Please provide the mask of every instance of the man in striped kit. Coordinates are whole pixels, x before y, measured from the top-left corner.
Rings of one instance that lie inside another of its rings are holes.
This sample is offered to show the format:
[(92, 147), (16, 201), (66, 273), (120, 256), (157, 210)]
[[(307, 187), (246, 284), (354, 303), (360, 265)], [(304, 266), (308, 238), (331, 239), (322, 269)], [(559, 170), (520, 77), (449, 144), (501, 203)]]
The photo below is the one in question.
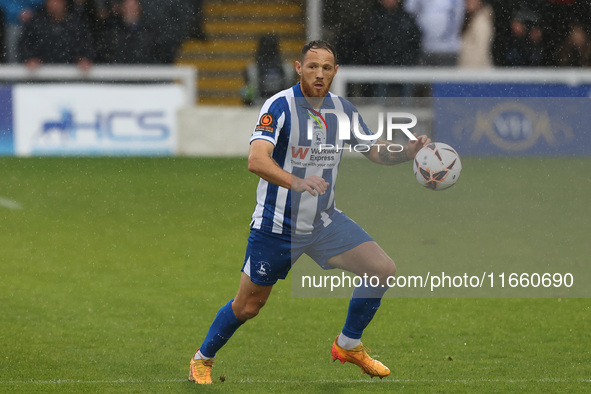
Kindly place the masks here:
[[(331, 352), (333, 359), (357, 364), (364, 373), (382, 378), (390, 374), (389, 368), (368, 355), (360, 340), (363, 331), (371, 321), (387, 288), (385, 279), (396, 274), (395, 263), (362, 228), (335, 207), (334, 190), (339, 164), (345, 143), (354, 146), (361, 144), (367, 147), (365, 154), (370, 161), (385, 165), (397, 164), (413, 159), (419, 149), (431, 141), (425, 136), (414, 137), (403, 151), (386, 149), (391, 143), (378, 140), (365, 124), (351, 103), (329, 92), (332, 81), (338, 69), (335, 49), (325, 41), (312, 41), (303, 47), (300, 61), (296, 62), (296, 70), (300, 76), (300, 82), (291, 88), (278, 93), (266, 101), (261, 110), (258, 122), (250, 139), (249, 170), (261, 177), (257, 190), (257, 204), (253, 214), (249, 239), (238, 294), (219, 310), (202, 344), (191, 360), (189, 380), (202, 384), (211, 384), (211, 370), (215, 354), (244, 322), (256, 316), (267, 300), (274, 284), (280, 279), (285, 279), (293, 263), (304, 253), (325, 269), (339, 268), (361, 276), (374, 276), (380, 279), (380, 287), (359, 287), (354, 290), (343, 329), (334, 342)], [(344, 115), (353, 120), (354, 133), (342, 132), (339, 115)]]

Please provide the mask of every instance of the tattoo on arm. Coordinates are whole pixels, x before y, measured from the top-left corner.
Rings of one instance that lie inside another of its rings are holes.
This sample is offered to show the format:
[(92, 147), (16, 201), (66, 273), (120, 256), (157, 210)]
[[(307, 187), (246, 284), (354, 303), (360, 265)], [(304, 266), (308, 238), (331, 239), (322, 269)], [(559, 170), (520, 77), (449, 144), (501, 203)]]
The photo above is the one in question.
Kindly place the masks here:
[(397, 152), (391, 152), (386, 149), (380, 149), (378, 153), (381, 163), (386, 165), (390, 165), (402, 163), (408, 161), (409, 159), (407, 156), (405, 151)]

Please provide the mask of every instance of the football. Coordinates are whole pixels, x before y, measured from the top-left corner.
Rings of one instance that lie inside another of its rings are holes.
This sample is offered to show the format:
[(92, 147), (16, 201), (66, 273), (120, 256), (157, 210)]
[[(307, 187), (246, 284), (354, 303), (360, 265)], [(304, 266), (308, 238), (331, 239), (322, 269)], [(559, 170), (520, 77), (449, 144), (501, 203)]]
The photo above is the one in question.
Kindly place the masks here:
[(427, 144), (417, 153), (413, 162), (413, 171), (418, 182), (425, 187), (434, 190), (444, 190), (454, 185), (459, 178), (462, 169), (462, 165), (458, 154), (450, 145), (438, 142)]

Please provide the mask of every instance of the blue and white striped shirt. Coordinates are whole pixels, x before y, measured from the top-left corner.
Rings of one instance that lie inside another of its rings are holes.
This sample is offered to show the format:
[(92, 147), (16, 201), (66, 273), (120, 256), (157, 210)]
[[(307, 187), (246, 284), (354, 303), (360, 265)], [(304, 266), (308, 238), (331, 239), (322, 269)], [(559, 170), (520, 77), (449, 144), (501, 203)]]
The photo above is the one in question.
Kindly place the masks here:
[[(335, 185), (339, 166), (345, 144), (353, 146), (361, 143), (371, 147), (377, 141), (359, 114), (359, 133), (369, 136), (358, 142), (353, 131), (354, 117), (357, 112), (356, 108), (348, 101), (331, 93), (327, 95), (320, 109), (315, 109), (305, 100), (299, 84), (280, 92), (267, 100), (260, 111), (258, 121), (250, 140), (262, 139), (273, 143), (274, 147), (272, 157), (282, 169), (301, 178), (317, 175), (323, 178), (330, 184), (324, 196), (312, 196), (309, 192), (300, 193), (275, 185), (261, 178), (257, 190), (257, 204), (252, 217), (251, 227), (265, 231), (283, 235), (311, 233), (318, 226), (326, 226), (330, 223), (332, 215), (337, 212), (334, 200)], [(335, 114), (322, 112), (326, 110), (346, 114), (350, 122), (350, 139), (342, 139), (344, 133), (338, 132), (338, 118)]]

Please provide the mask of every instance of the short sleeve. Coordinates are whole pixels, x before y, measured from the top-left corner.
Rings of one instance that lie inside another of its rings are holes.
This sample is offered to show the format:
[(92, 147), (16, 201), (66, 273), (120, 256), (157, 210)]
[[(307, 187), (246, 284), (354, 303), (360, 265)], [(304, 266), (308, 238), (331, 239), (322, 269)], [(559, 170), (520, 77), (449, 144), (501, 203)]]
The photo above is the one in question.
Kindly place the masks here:
[(282, 131), (285, 121), (287, 103), (284, 97), (279, 97), (281, 98), (267, 100), (261, 109), (258, 119), (250, 140), (251, 142), (257, 139), (264, 139), (276, 145), (279, 135)]

